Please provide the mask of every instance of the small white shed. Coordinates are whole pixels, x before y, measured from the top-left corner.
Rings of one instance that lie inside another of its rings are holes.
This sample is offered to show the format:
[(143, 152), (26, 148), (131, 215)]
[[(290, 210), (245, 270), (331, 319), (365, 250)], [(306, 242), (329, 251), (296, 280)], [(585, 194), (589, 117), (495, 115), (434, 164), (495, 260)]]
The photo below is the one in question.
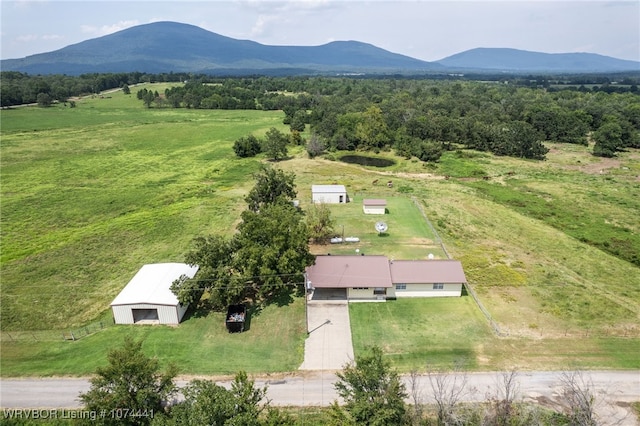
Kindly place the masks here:
[(346, 189), (344, 185), (312, 185), (312, 199), (313, 203), (348, 203), (348, 198)]
[(387, 204), (386, 200), (382, 199), (363, 199), (363, 210), (365, 214), (386, 214), (386, 208)]
[(184, 275), (193, 278), (199, 267), (181, 263), (161, 263), (144, 265), (111, 303), (115, 324), (178, 324), (186, 312), (189, 305), (183, 307), (170, 289), (172, 282)]

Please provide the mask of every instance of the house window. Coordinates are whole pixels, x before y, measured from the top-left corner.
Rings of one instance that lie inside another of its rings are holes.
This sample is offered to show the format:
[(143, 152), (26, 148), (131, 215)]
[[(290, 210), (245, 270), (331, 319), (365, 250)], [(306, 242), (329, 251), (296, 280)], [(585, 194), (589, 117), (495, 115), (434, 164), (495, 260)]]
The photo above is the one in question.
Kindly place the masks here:
[(386, 295), (386, 288), (375, 288), (374, 291), (374, 295)]
[(366, 287), (354, 287), (353, 290), (367, 290), (370, 288)]
[(406, 290), (406, 283), (401, 283), (403, 284), (396, 284), (396, 290)]
[(434, 283), (433, 286), (433, 290), (442, 290), (444, 288), (444, 284), (442, 283)]

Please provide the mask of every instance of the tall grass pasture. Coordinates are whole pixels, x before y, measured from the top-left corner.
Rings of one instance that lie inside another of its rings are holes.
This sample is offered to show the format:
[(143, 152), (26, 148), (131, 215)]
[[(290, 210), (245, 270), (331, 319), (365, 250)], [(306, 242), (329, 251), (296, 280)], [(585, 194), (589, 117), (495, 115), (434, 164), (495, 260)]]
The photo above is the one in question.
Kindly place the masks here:
[(277, 112), (147, 109), (134, 96), (119, 93), (80, 100), (76, 107), (26, 108), (2, 111), (2, 330), (31, 330), (72, 327), (94, 320), (107, 310), (109, 303), (144, 263), (181, 261), (193, 236), (212, 233), (229, 234), (243, 207), (242, 197), (252, 182), (251, 175), (259, 165), (257, 160), (236, 160), (232, 148), (234, 140), (249, 133), (262, 134), (271, 127), (281, 127), (282, 114)]

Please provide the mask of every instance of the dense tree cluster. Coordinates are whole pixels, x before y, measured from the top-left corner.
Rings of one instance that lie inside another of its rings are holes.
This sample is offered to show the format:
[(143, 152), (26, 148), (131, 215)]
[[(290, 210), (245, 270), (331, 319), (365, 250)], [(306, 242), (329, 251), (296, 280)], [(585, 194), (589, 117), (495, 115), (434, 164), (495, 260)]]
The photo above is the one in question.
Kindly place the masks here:
[[(638, 116), (638, 90), (602, 91), (558, 85), (551, 86), (548, 81), (515, 80), (502, 82), (447, 81), (401, 78), (268, 78), (253, 78), (194, 81), (182, 87), (169, 89), (165, 94), (166, 104), (176, 107), (201, 108), (224, 108), (281, 109), (285, 112), (284, 124), (290, 125), (292, 131), (304, 131), (308, 124), (311, 130), (307, 150), (312, 158), (327, 150), (395, 150), (399, 155), (418, 158), (423, 161), (437, 161), (442, 153), (456, 145), (490, 152), (494, 154), (544, 160), (547, 151), (542, 142), (552, 141), (587, 145), (590, 135), (596, 143), (594, 154), (607, 156), (627, 147), (640, 147), (640, 126)], [(621, 134), (612, 142), (604, 139), (616, 125), (621, 127), (612, 134)], [(238, 145), (240, 154), (252, 153), (251, 149), (242, 149), (241, 140)], [(599, 136), (597, 131), (606, 124)]]
[[(637, 76), (618, 76), (621, 82), (617, 85), (608, 76), (578, 76), (553, 79), (548, 77), (514, 77), (509, 79), (484, 76), (485, 81), (473, 81), (472, 76), (465, 79), (434, 79), (399, 77), (378, 78), (314, 77), (221, 77), (180, 74), (149, 75), (140, 73), (83, 75), (78, 77), (56, 76), (34, 76), (13, 72), (2, 72), (2, 106), (35, 102), (43, 106), (75, 95), (122, 87), (149, 81), (178, 81), (187, 83), (165, 90), (162, 94), (137, 93), (147, 107), (282, 110), (285, 115), (283, 120), (300, 139), (299, 132), (310, 129), (307, 150), (312, 157), (328, 150), (393, 150), (405, 157), (415, 157), (423, 161), (437, 161), (442, 152), (456, 146), (488, 151), (496, 154), (543, 160), (547, 151), (542, 142), (551, 141), (580, 144), (595, 142), (594, 155), (610, 156), (628, 147), (640, 147), (640, 95)], [(243, 156), (256, 150), (248, 145), (240, 150)], [(282, 159), (282, 151), (272, 151), (272, 159)]]
[(234, 142), (233, 149), (236, 155), (241, 158), (253, 157), (261, 153), (265, 153), (266, 158), (273, 161), (279, 161), (287, 158), (288, 154), (288, 144), (303, 145), (305, 141), (298, 131), (292, 130), (290, 134), (288, 135), (273, 127), (266, 132), (265, 138), (260, 139), (253, 135), (249, 135), (241, 137)]
[(302, 211), (293, 205), (295, 194), (294, 175), (268, 166), (264, 166), (254, 177), (257, 182), (245, 199), (248, 207), (241, 215), (241, 221), (235, 234), (229, 239), (217, 236), (196, 237), (193, 246), (186, 256), (186, 263), (199, 266), (198, 274), (192, 279), (183, 278), (173, 282), (172, 289), (182, 304), (197, 304), (205, 291), (209, 293), (209, 303), (215, 308), (222, 308), (229, 304), (238, 303), (250, 298), (256, 301), (265, 301), (284, 292), (289, 292), (301, 286), (303, 270), (314, 261), (308, 247), (308, 232)]

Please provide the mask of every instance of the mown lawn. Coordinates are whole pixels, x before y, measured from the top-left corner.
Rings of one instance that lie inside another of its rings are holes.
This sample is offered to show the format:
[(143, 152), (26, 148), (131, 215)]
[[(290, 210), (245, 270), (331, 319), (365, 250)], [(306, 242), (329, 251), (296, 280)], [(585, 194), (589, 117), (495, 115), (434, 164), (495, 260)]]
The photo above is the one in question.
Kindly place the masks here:
[(163, 366), (171, 362), (179, 366), (179, 374), (196, 375), (232, 375), (241, 370), (251, 373), (272, 373), (296, 370), (302, 364), (305, 332), (304, 300), (296, 297), (288, 304), (281, 307), (274, 304), (266, 307), (260, 311), (250, 310), (246, 331), (242, 333), (228, 333), (224, 323), (224, 314), (216, 312), (189, 314), (179, 326), (137, 326), (115, 325), (76, 341), (36, 341), (25, 336), (19, 341), (3, 340), (0, 350), (3, 376), (89, 375), (98, 367), (106, 364), (106, 357), (109, 350), (121, 344), (125, 336), (129, 335), (144, 340), (143, 349), (148, 356), (157, 357)]
[(496, 337), (471, 297), (467, 295), (457, 298), (400, 299), (383, 303), (353, 303), (349, 305), (351, 326), (355, 354), (374, 344), (380, 346), (393, 366), (404, 372), (415, 370), (423, 372), (432, 369), (452, 369), (458, 366), (471, 370), (487, 370), (516, 368), (520, 370), (580, 368), (584, 369), (607, 368), (638, 369), (640, 365), (637, 355), (640, 350), (640, 343), (637, 339), (623, 338), (590, 338), (586, 333), (582, 335), (543, 339), (523, 338), (519, 336)]
[(479, 347), (495, 340), (490, 328), (475, 305), (471, 297), (466, 296), (459, 298), (442, 298), (400, 299), (383, 303), (353, 303), (349, 305), (352, 334), (355, 354), (372, 345), (379, 345), (395, 366), (405, 372), (414, 369), (423, 371), (430, 366), (436, 368), (452, 367), (458, 361), (467, 368), (474, 369), (479, 368)]
[[(439, 258), (446, 258), (437, 238), (432, 229), (428, 224), (417, 205), (418, 200), (414, 201), (408, 196), (401, 194), (380, 197), (387, 201), (387, 213), (383, 215), (374, 215), (364, 214), (362, 204), (364, 198), (375, 198), (374, 196), (359, 194), (350, 195), (349, 203), (344, 204), (330, 205), (331, 213), (335, 223), (335, 229), (340, 236), (351, 237), (358, 237), (361, 241), (353, 243), (333, 244), (315, 248), (321, 253), (325, 250), (334, 254), (355, 254), (357, 249), (359, 254), (382, 255), (398, 259), (426, 259), (430, 253)], [(380, 221), (387, 223), (388, 229), (385, 233), (379, 233), (375, 228), (375, 224)]]

